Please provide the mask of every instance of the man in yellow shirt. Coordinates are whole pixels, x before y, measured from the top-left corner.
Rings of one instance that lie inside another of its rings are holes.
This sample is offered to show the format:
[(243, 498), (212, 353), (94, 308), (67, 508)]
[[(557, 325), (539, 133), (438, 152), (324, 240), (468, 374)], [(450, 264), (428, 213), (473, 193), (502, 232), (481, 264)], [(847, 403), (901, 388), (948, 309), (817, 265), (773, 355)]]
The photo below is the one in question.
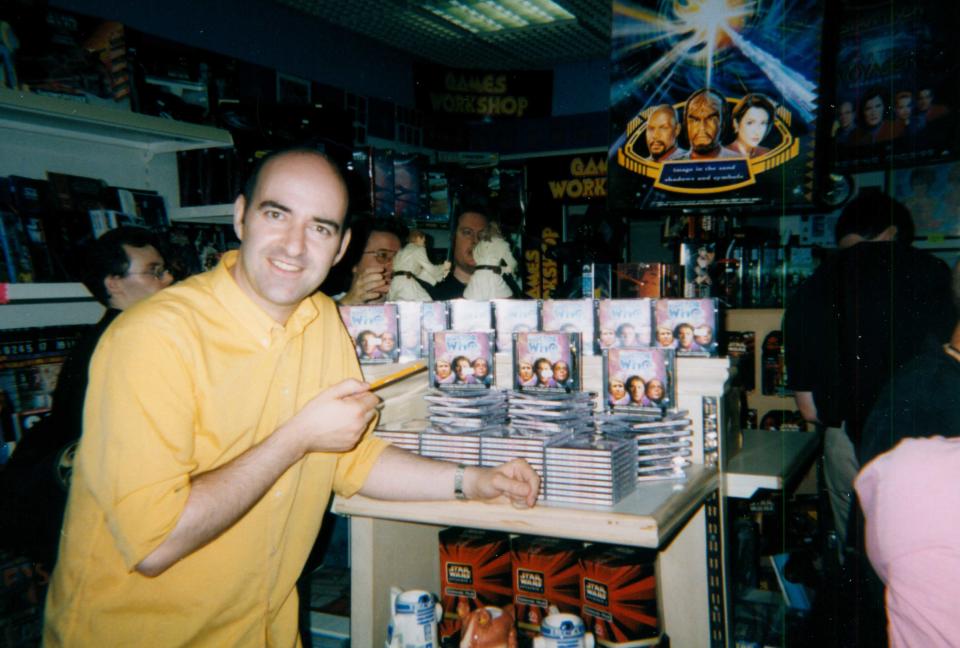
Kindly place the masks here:
[(242, 243), (239, 251), (227, 254), (214, 270), (192, 278), (123, 313), (105, 333), (93, 358), (84, 418), (84, 433), (78, 453), (57, 566), (48, 595), (44, 639), (45, 645), (298, 646), (296, 581), (317, 533), (331, 491), (391, 499), (451, 499), (457, 486), (467, 498), (507, 497), (519, 504), (534, 505), (540, 480), (525, 462), (511, 462), (493, 469), (467, 468), (421, 458), (396, 449), (370, 435), (379, 400), (362, 381), (352, 344), (329, 297), (314, 292), (348, 245), (346, 184), (333, 165), (318, 152), (297, 149), (266, 158), (234, 204), (234, 226)]

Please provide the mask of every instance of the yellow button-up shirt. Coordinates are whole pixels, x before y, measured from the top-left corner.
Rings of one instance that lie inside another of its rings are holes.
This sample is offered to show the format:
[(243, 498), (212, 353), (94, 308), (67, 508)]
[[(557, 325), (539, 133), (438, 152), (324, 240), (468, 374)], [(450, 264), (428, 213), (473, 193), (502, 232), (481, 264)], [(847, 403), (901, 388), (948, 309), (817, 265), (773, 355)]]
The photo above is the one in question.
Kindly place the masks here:
[(76, 461), (58, 561), (48, 595), (44, 639), (46, 645), (93, 646), (298, 646), (296, 581), (316, 537), (331, 491), (348, 496), (360, 488), (385, 444), (368, 433), (353, 451), (341, 454), (313, 453), (291, 466), (253, 508), (222, 535), (152, 579), (133, 570), (174, 529), (189, 494), (191, 477), (222, 466), (265, 438), (323, 389), (347, 377), (361, 377), (354, 349), (331, 299), (319, 294), (303, 301), (284, 327), (274, 322), (241, 291), (228, 270), (236, 261), (236, 253), (227, 254), (217, 268), (161, 292), (122, 314), (104, 334), (93, 357), (85, 410), (84, 432)]

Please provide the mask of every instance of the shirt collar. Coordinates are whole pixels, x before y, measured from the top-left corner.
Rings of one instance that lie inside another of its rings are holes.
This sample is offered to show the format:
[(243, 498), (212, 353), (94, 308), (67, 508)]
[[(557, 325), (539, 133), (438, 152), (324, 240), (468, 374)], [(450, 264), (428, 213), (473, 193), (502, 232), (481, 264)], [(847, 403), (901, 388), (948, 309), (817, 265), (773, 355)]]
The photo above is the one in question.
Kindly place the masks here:
[(267, 346), (274, 335), (282, 331), (289, 335), (299, 334), (309, 323), (318, 317), (319, 311), (312, 297), (305, 298), (292, 313), (285, 326), (280, 324), (273, 319), (261, 308), (240, 288), (231, 272), (239, 258), (239, 253), (236, 249), (225, 252), (220, 261), (211, 273), (211, 283), (213, 292), (235, 319), (239, 322), (257, 339)]

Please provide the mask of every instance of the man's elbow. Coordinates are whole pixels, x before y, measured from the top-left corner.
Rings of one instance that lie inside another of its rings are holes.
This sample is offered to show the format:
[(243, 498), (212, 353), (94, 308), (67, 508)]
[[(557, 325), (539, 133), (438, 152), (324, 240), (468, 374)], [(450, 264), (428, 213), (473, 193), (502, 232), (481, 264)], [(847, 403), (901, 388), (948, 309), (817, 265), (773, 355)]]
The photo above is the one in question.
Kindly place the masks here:
[(157, 577), (165, 572), (173, 563), (173, 561), (167, 560), (160, 556), (154, 551), (134, 567), (135, 571), (144, 576), (151, 578)]

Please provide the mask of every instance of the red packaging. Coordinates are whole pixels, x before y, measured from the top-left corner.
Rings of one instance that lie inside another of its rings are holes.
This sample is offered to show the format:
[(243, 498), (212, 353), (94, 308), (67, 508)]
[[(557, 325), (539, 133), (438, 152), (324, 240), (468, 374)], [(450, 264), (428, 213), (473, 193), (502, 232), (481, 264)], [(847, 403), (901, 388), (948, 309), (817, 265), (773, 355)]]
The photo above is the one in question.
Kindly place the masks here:
[(580, 583), (581, 575), (579, 559), (582, 542), (554, 538), (531, 536), (519, 536), (512, 540), (513, 594), (518, 626), (521, 633), (531, 637), (539, 635), (540, 624), (550, 605), (556, 606), (560, 612), (580, 614)]
[(440, 636), (446, 646), (450, 639), (458, 637), (463, 620), (471, 611), (484, 606), (504, 607), (511, 603), (512, 591), (510, 542), (508, 533), (455, 527), (450, 527), (439, 532), (439, 546), (441, 582), (441, 600), (444, 616), (440, 626)]
[(655, 570), (656, 551), (637, 548), (597, 544), (581, 551), (580, 566), (582, 571), (581, 590), (581, 615), (588, 630), (592, 632), (599, 645), (608, 647), (623, 646), (653, 646), (659, 643), (660, 631)]

